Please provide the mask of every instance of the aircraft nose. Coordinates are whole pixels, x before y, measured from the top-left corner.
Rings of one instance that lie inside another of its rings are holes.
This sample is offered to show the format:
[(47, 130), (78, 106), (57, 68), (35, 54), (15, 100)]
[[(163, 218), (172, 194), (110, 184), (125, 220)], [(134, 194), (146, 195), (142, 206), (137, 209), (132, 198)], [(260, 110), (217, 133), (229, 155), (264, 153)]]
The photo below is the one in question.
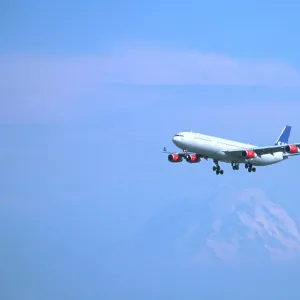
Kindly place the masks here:
[(175, 145), (177, 146), (179, 143), (179, 137), (175, 135), (172, 140)]

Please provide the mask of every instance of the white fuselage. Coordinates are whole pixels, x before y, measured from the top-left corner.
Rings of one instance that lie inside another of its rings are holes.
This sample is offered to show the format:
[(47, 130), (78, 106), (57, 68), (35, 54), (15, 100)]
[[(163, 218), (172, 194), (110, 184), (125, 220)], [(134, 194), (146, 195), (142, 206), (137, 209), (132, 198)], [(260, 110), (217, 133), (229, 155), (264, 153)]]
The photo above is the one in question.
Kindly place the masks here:
[[(179, 149), (185, 150), (189, 152), (193, 152), (199, 155), (219, 161), (224, 162), (230, 163), (234, 162), (239, 163), (244, 163), (247, 161), (242, 157), (238, 157), (227, 154), (221, 151), (228, 150), (249, 150), (256, 147), (255, 145), (248, 144), (220, 138), (203, 134), (190, 132), (181, 132), (173, 137), (173, 142)], [(266, 154), (247, 160), (249, 162), (253, 165), (258, 166), (264, 166), (274, 164), (284, 160), (282, 152), (277, 152), (273, 154)]]

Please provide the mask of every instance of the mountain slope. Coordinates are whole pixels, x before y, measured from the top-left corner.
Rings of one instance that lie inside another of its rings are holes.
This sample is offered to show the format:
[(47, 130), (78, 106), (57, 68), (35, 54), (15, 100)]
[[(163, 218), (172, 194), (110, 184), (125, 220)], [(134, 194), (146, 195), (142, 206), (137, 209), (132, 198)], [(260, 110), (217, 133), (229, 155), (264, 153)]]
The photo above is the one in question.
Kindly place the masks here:
[(256, 189), (239, 190), (229, 186), (220, 186), (208, 196), (203, 197), (199, 196), (199, 200), (185, 200), (168, 206), (157, 212), (148, 220), (139, 233), (136, 240), (136, 250), (152, 259), (164, 259), (164, 261), (172, 261), (197, 263), (218, 262), (237, 262), (252, 263), (288, 261), (300, 258), (300, 233), (296, 221), (281, 207), (270, 201), (262, 190)]

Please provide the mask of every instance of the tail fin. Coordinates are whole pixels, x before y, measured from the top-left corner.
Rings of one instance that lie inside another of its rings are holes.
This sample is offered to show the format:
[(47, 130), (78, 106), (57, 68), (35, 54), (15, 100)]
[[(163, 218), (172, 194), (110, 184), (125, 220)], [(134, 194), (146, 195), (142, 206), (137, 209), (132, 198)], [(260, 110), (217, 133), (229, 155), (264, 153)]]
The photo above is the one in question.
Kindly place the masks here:
[(289, 138), (291, 130), (292, 127), (287, 125), (286, 125), (282, 131), (280, 135), (277, 140), (276, 139), (275, 145), (280, 145), (278, 146), (288, 144), (289, 140)]

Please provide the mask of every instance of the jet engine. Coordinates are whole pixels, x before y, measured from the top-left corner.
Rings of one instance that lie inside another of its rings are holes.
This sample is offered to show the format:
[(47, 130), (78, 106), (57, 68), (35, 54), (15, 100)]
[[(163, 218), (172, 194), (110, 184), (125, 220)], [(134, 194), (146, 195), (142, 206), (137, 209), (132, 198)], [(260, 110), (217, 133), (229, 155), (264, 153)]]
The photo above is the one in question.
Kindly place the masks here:
[(197, 154), (189, 154), (188, 156), (187, 154), (186, 160), (187, 162), (192, 163), (199, 163), (201, 159)]
[(299, 152), (299, 148), (295, 145), (287, 145), (285, 148), (286, 151), (290, 153), (295, 153)]
[(169, 154), (168, 156), (168, 160), (171, 162), (175, 163), (180, 162), (182, 162), (183, 159), (182, 156), (181, 156), (178, 154)]
[(251, 159), (256, 157), (258, 155), (252, 150), (246, 150), (242, 152), (242, 157), (246, 159)]

